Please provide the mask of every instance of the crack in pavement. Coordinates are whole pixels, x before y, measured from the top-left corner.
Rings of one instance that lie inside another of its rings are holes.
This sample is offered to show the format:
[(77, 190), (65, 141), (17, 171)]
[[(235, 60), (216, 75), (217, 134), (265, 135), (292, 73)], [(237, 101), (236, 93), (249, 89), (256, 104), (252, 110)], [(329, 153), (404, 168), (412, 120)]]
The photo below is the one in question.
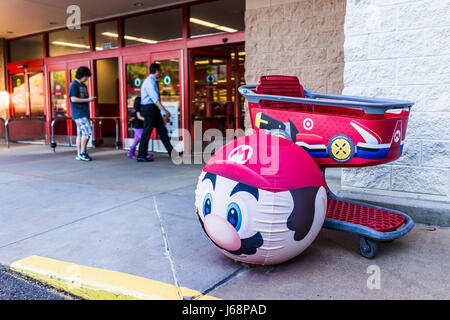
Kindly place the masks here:
[(233, 279), (240, 273), (244, 271), (248, 271), (250, 269), (244, 266), (241, 266), (226, 277), (215, 283), (213, 285), (206, 289), (199, 295), (193, 297), (192, 296), (190, 300), (194, 300), (204, 295), (208, 294), (217, 288), (227, 283)]
[(173, 260), (171, 256), (169, 248), (167, 235), (164, 228), (161, 215), (158, 206), (155, 195), (154, 197), (153, 195), (154, 206), (160, 223), (161, 231), (163, 237), (165, 248), (165, 255), (167, 258), (169, 262), (175, 286), (177, 287), (178, 293), (179, 296), (181, 300), (185, 300), (179, 283), (176, 274), (176, 272)]

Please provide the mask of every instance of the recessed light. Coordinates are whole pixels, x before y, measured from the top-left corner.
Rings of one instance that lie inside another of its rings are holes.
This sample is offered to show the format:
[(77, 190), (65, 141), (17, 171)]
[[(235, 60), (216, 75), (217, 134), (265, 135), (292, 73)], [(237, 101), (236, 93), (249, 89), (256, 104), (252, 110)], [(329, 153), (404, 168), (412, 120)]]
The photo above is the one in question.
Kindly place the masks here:
[(144, 3), (142, 2), (139, 2), (132, 4), (136, 7), (140, 7), (144, 5)]

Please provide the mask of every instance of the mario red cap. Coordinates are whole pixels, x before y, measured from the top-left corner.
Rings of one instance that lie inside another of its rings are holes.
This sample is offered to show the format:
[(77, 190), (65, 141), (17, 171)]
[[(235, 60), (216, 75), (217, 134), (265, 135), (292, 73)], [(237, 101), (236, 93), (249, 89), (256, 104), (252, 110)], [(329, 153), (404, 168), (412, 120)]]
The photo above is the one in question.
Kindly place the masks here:
[(225, 145), (214, 154), (204, 167), (203, 171), (218, 175), (245, 184), (261, 189), (274, 192), (286, 191), (299, 188), (317, 186), (315, 187), (326, 186), (325, 181), (319, 168), (315, 162), (309, 154), (296, 144), (286, 139), (264, 134), (260, 133), (239, 138)]

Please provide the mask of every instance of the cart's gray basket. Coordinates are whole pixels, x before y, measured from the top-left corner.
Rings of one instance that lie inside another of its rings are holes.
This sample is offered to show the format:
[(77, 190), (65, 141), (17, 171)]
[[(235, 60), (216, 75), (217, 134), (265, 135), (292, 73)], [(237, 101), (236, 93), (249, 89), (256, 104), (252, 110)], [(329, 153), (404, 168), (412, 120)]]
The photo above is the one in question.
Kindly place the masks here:
[[(262, 94), (258, 94), (253, 91), (256, 87), (256, 85), (244, 85), (239, 87), (239, 92), (251, 103), (258, 103), (262, 100), (270, 101), (294, 103), (315, 105), (363, 109), (366, 114), (383, 114), (390, 109), (406, 109), (409, 111), (414, 103), (406, 100), (398, 100), (355, 96), (345, 95), (338, 95), (315, 93), (304, 88), (306, 98), (291, 97), (286, 96)], [(318, 100), (320, 99), (327, 99), (325, 100)]]

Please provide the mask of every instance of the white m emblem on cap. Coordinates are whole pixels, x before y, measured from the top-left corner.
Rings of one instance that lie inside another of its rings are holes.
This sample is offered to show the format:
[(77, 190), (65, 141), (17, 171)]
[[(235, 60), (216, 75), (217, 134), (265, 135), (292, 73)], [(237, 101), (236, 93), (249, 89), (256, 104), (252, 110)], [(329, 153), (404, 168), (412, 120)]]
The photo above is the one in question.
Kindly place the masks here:
[(235, 162), (239, 164), (243, 164), (247, 162), (251, 157), (253, 153), (253, 148), (247, 145), (242, 145), (237, 147), (230, 152), (228, 156), (228, 160), (231, 161)]

